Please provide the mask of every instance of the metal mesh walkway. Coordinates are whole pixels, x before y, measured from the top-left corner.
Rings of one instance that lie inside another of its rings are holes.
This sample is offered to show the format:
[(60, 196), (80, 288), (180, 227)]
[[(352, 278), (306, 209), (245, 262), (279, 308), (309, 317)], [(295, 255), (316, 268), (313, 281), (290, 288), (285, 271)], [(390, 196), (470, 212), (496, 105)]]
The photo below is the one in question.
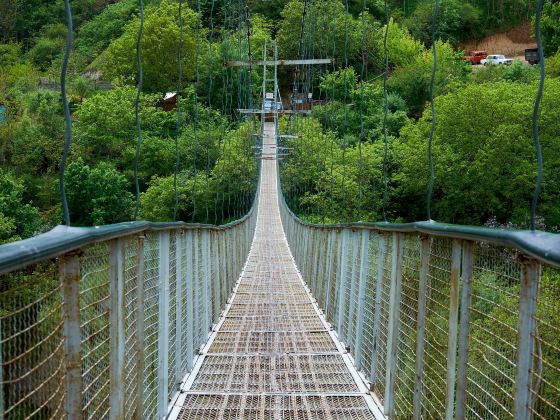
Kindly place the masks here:
[[(353, 367), (350, 359), (325, 322), (301, 278), (293, 260), (282, 226), (278, 205), (277, 176), (276, 160), (263, 159), (256, 231), (246, 265), (226, 312), (204, 349), (191, 375), (187, 380), (171, 417), (184, 420), (193, 419), (375, 419), (378, 411), (366, 387)], [(275, 151), (274, 124), (266, 123), (263, 156), (273, 156)]]

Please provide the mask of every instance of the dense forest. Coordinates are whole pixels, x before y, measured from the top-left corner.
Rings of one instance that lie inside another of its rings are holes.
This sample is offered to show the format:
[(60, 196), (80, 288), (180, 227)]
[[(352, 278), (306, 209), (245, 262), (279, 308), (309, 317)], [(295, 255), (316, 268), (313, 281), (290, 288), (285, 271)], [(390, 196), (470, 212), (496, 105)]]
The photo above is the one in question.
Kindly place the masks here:
[[(147, 0), (141, 47), (144, 76), (139, 111), (142, 141), (138, 172), (141, 195), (140, 219), (159, 221), (174, 220), (175, 183), (179, 199), (176, 220), (220, 224), (242, 216), (251, 205), (259, 170), (251, 134), (259, 130), (257, 120), (241, 118), (234, 109), (260, 107), (262, 68), (224, 68), (223, 61), (263, 57), (266, 39), (269, 59), (276, 39), (280, 58), (333, 57), (336, 64), (315, 67), (305, 84), (318, 104), (309, 118), (282, 119), (281, 128), (287, 131), (305, 130), (306, 135), (286, 142), (292, 153), (282, 162), (283, 188), (291, 207), (307, 219), (327, 222), (386, 219), (396, 221), (425, 220), (426, 191), (428, 182), (427, 139), (431, 123), (429, 86), (432, 64), (431, 0), (389, 0), (387, 9), (391, 17), (388, 33), (389, 69), (387, 73), (388, 111), (384, 131), (384, 48), (385, 20), (384, 3), (379, 0), (288, 0), (235, 2), (228, 0), (194, 0), (182, 6), (182, 80), (178, 80), (179, 4), (170, 0)], [(433, 218), (445, 222), (526, 228), (537, 163), (531, 133), (531, 116), (538, 80), (538, 68), (518, 61), (507, 67), (474, 68), (462, 58), (461, 43), (534, 20), (534, 3), (521, 0), (451, 0), (442, 2), (435, 35), (438, 63), (434, 92), (438, 122), (433, 145), (436, 179), (433, 200)], [(137, 78), (136, 39), (141, 20), (136, 0), (72, 0), (74, 43), (68, 70), (68, 88), (73, 124), (73, 139), (65, 178), (72, 223), (79, 226), (131, 221), (135, 208), (134, 161), (136, 146), (135, 106)], [(57, 184), (65, 127), (58, 81), (67, 37), (63, 1), (7, 0), (0, 7), (0, 244), (46, 231), (63, 220)], [(560, 2), (547, 0), (543, 12), (542, 27), (547, 76), (539, 123), (544, 156), (544, 183), (538, 210), (539, 228), (555, 232), (560, 226), (560, 154), (558, 110), (560, 106)], [(279, 75), (281, 92), (291, 91), (297, 76), (284, 68)], [(178, 91), (180, 115), (165, 108), (164, 95)], [(388, 141), (388, 157), (384, 166), (384, 133)], [(387, 196), (384, 204), (384, 168), (387, 176)], [(241, 25), (249, 16), (250, 28)], [(302, 14), (307, 16), (301, 34)]]

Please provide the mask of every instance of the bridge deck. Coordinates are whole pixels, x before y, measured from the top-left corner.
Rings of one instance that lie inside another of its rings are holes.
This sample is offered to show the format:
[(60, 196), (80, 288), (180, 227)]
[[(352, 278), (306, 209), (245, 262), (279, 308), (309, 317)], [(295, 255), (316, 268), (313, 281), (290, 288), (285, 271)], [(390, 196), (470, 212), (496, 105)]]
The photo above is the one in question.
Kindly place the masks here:
[[(256, 230), (251, 250), (243, 273), (237, 285), (231, 302), (182, 390), (171, 417), (185, 420), (190, 419), (374, 419), (379, 414), (364, 384), (353, 367), (350, 359), (320, 314), (294, 263), (281, 223), (278, 202), (276, 161), (266, 159), (263, 164)], [(263, 150), (272, 155), (275, 142), (274, 124), (266, 123)]]

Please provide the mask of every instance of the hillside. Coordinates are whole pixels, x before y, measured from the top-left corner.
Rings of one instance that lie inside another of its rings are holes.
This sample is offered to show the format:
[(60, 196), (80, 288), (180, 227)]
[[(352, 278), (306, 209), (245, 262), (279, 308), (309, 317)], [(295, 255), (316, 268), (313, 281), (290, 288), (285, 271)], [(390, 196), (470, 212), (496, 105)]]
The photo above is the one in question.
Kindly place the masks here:
[(494, 33), (487, 36), (481, 39), (462, 42), (459, 47), (466, 51), (473, 50), (485, 50), (492, 54), (493, 53), (497, 54), (500, 53), (512, 57), (523, 57), (525, 49), (532, 48), (536, 48), (536, 44), (532, 34), (532, 27), (531, 22), (527, 22), (507, 31)]

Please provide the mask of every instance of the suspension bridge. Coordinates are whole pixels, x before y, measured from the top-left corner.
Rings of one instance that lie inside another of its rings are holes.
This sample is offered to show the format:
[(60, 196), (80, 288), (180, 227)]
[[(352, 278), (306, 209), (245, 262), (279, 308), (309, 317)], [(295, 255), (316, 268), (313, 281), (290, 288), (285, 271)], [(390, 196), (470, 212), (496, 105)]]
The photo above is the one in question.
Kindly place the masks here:
[[(220, 226), (196, 223), (135, 221), (95, 227), (72, 227), (63, 197), (66, 224), (32, 238), (0, 246), (0, 419), (405, 419), (560, 419), (560, 352), (557, 339), (560, 327), (550, 320), (559, 309), (554, 283), (560, 276), (560, 235), (534, 230), (522, 231), (444, 224), (438, 222), (317, 224), (302, 220), (294, 213), (282, 191), (281, 160), (291, 152), (279, 142), (309, 136), (309, 129), (300, 126), (311, 111), (300, 109), (278, 110), (278, 65), (300, 66), (299, 77), (315, 65), (333, 65), (333, 58), (312, 59), (311, 41), (304, 43), (306, 0), (297, 60), (267, 59), (265, 43), (263, 60), (252, 60), (247, 12), (239, 8), (239, 35), (247, 27), (247, 60), (224, 60), (224, 69), (239, 68), (238, 80), (249, 80), (249, 95), (238, 85), (238, 123), (249, 119), (256, 132), (250, 132), (260, 170), (254, 201), (246, 216)], [(253, 107), (252, 67), (263, 65), (262, 108)], [(274, 66), (273, 108), (265, 111), (267, 66)], [(138, 214), (139, 192), (137, 173), (142, 131), (137, 114), (138, 144), (135, 164)], [(67, 122), (65, 161), (71, 135), (70, 113), (65, 102)], [(294, 94), (299, 82), (308, 94), (311, 82), (294, 80)], [(181, 126), (181, 108), (178, 100), (178, 134)], [(388, 171), (384, 161), (385, 195)], [(226, 104), (234, 102), (226, 89)], [(140, 70), (137, 107), (142, 83)], [(385, 118), (388, 104), (385, 82)], [(387, 148), (386, 120), (383, 129)]]
[[(557, 235), (538, 232), (509, 231), (425, 222), (397, 224), (312, 225), (297, 218), (286, 205), (279, 185), (276, 123), (264, 123), (262, 166), (258, 191), (252, 210), (241, 220), (219, 227), (199, 224), (134, 222), (91, 228), (59, 227), (48, 233), (0, 247), (2, 282), (0, 407), (4, 418), (18, 418), (24, 407), (28, 418), (162, 418), (183, 419), (222, 418), (366, 419), (371, 418), (557, 418), (557, 382), (560, 358), (549, 333), (558, 327), (547, 323), (546, 315), (556, 307), (541, 279), (554, 275), (560, 266), (560, 240)], [(513, 285), (511, 295), (499, 297), (490, 277)], [(504, 315), (497, 318), (482, 308), (497, 305)]]

